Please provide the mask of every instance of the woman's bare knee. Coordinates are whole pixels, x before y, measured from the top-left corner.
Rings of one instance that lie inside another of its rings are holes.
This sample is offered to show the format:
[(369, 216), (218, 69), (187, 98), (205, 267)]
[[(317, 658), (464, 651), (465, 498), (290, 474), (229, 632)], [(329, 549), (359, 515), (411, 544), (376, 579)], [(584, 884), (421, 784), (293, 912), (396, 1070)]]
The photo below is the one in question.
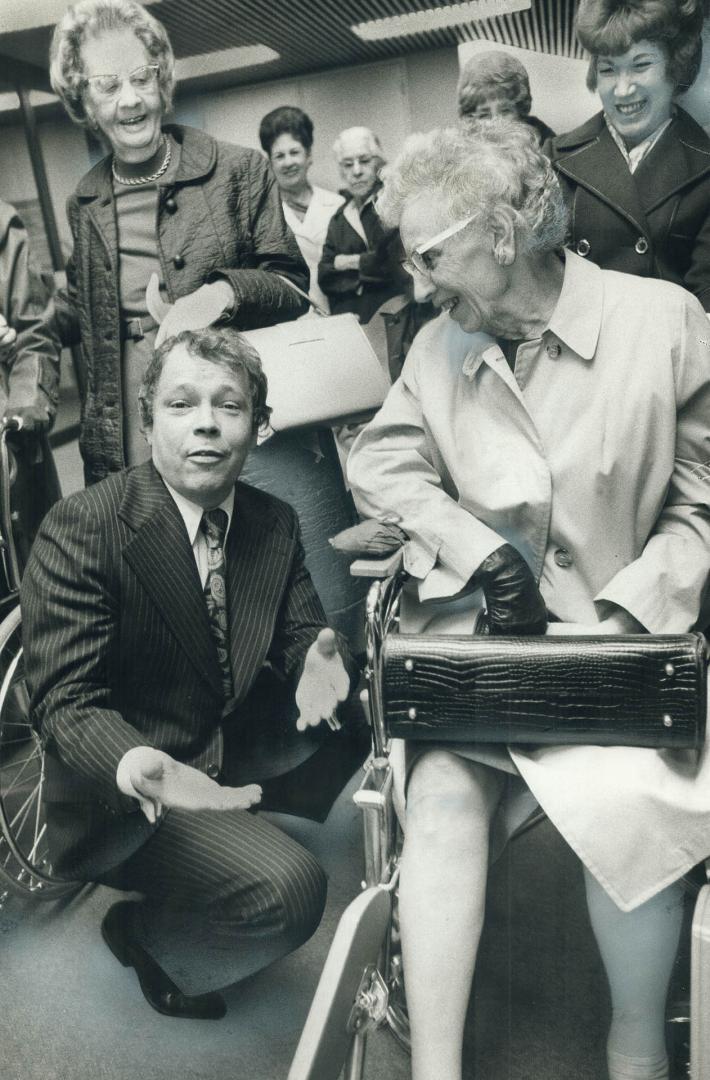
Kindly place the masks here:
[(475, 835), (483, 831), (487, 833), (492, 815), (499, 800), (502, 789), (502, 778), (492, 769), (443, 750), (432, 750), (421, 756), (414, 765), (407, 792), (407, 835), (415, 834), (418, 839), (435, 841), (445, 836), (448, 844), (454, 839), (465, 844)]

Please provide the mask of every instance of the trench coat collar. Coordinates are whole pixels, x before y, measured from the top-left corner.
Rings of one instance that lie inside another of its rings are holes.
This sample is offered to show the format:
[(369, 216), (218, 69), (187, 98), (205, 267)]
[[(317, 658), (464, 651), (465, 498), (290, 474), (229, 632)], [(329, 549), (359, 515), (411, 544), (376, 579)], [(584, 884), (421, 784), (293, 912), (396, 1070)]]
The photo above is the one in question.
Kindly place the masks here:
[[(582, 359), (589, 361), (594, 358), (601, 328), (603, 297), (603, 285), (600, 268), (566, 249), (564, 275), (561, 291), (551, 317), (543, 334), (551, 333)], [(482, 332), (467, 336), (468, 349), (462, 361), (462, 374), (472, 381), (482, 363), (487, 363), (496, 371), (498, 361), (503, 355), (500, 347), (495, 338)], [(449, 349), (454, 350), (461, 345), (451, 319), (445, 326), (450, 336)]]
[[(218, 149), (216, 141), (210, 136), (196, 129), (179, 125), (167, 124), (163, 129), (167, 134), (171, 135), (180, 148), (180, 158), (177, 169), (171, 180), (171, 185), (185, 183), (201, 179), (213, 170), (216, 162)], [(111, 161), (113, 155), (109, 154), (100, 161), (80, 180), (76, 190), (77, 197), (82, 201), (102, 198), (108, 202), (112, 197)]]
[(596, 352), (601, 327), (603, 300), (603, 290), (602, 271), (596, 264), (590, 263), (570, 250), (565, 249), (565, 268), (561, 292), (547, 328), (549, 332), (557, 337), (575, 353), (586, 361), (592, 360)]

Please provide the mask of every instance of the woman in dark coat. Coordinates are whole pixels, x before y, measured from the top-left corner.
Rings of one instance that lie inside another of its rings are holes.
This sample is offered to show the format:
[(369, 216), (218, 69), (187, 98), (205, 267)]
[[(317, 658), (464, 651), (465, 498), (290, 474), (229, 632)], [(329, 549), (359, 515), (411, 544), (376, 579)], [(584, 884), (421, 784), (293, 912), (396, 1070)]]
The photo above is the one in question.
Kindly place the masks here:
[(384, 161), (378, 139), (369, 128), (353, 127), (340, 133), (334, 147), (342, 178), (349, 197), (331, 218), (322, 252), (318, 274), (319, 285), (328, 298), (332, 314), (355, 313), (361, 323), (368, 323), (380, 306), (392, 297), (411, 291), (407, 277), (399, 265), (402, 254), (397, 231), (384, 229), (374, 208), (374, 202), (381, 185), (379, 173)]
[(111, 152), (81, 180), (67, 207), (75, 247), (67, 269), (68, 289), (57, 298), (57, 323), (64, 343), (80, 343), (83, 387), (81, 447), (88, 484), (150, 455), (138, 422), (137, 389), (156, 342), (157, 324), (149, 313), (146, 289), (154, 274), (156, 296), (173, 305), (161, 328), (159, 340), (188, 326), (195, 329), (219, 320), (244, 330), (289, 320), (304, 312), (307, 306), (282, 277), (307, 290), (309, 273), (284, 219), (277, 187), (266, 162), (258, 152), (225, 144), (191, 128), (164, 124), (174, 88), (174, 57), (164, 27), (134, 0), (82, 0), (71, 7), (55, 29), (51, 52), (51, 82), (73, 120), (99, 134)]
[(702, 3), (698, 0), (593, 0), (581, 0), (577, 21), (578, 39), (591, 54), (587, 84), (598, 91), (604, 109), (580, 127), (546, 142), (543, 148), (554, 164), (571, 210), (571, 248), (605, 268), (672, 281), (694, 292), (706, 310), (710, 310), (710, 140), (701, 127), (675, 102), (676, 95), (689, 87), (697, 76), (701, 57)]

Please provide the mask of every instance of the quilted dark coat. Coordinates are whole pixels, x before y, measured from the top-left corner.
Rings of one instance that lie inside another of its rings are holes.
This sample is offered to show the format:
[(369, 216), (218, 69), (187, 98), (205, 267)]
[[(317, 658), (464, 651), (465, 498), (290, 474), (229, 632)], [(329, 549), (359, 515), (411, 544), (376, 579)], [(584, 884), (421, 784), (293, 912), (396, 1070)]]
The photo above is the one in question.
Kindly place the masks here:
[(710, 139), (690, 115), (678, 107), (672, 121), (632, 176), (600, 113), (575, 130), (547, 141), (542, 147), (557, 172), (571, 212), (571, 248), (604, 268), (679, 283), (697, 296), (707, 312), (710, 308)]
[[(245, 330), (291, 320), (304, 312), (307, 304), (277, 274), (285, 276), (307, 292), (310, 275), (294, 238), (285, 223), (280, 199), (266, 160), (256, 151), (219, 142), (197, 130), (172, 124), (165, 128), (181, 146), (180, 164), (171, 182), (159, 185), (157, 240), (163, 279), (171, 303), (217, 277), (227, 277), (237, 298), (232, 326)], [(55, 326), (65, 344), (80, 344), (83, 408), (80, 441), (87, 483), (93, 483), (124, 467), (118, 255), (117, 227), (109, 156), (83, 177), (66, 207), (75, 247), (67, 268), (67, 289), (56, 298)]]

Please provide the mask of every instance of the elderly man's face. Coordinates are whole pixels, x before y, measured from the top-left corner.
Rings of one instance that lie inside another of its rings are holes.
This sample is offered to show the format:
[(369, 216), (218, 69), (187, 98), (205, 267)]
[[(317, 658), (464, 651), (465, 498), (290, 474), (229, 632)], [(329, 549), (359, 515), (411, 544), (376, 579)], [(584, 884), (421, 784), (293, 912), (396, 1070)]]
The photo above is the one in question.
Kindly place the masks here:
[(358, 135), (344, 138), (340, 150), (339, 165), (343, 182), (352, 195), (361, 200), (366, 199), (373, 189), (377, 180), (377, 172), (380, 158), (373, 154), (371, 143), (367, 138)]
[(187, 499), (207, 509), (215, 508), (225, 499), (240, 474), (249, 451), (255, 441), (251, 397), (246, 373), (240, 371), (234, 372), (221, 364), (192, 355), (184, 344), (177, 344), (168, 355), (156, 387), (153, 405), (153, 423), (146, 433), (156, 468), (166, 482)]
[[(508, 323), (502, 320), (504, 300), (510, 284), (510, 269), (499, 264), (494, 255), (494, 238), (491, 231), (483, 229), (474, 221), (455, 235), (428, 249), (422, 256), (428, 271), (427, 275), (413, 272), (415, 296), (420, 302), (431, 299), (435, 306), (447, 312), (467, 332), (486, 331), (493, 334), (506, 334)], [(400, 225), (400, 232), (405, 251), (410, 255), (418, 246), (427, 244), (431, 238), (452, 224), (446, 198), (427, 193), (405, 205)]]

